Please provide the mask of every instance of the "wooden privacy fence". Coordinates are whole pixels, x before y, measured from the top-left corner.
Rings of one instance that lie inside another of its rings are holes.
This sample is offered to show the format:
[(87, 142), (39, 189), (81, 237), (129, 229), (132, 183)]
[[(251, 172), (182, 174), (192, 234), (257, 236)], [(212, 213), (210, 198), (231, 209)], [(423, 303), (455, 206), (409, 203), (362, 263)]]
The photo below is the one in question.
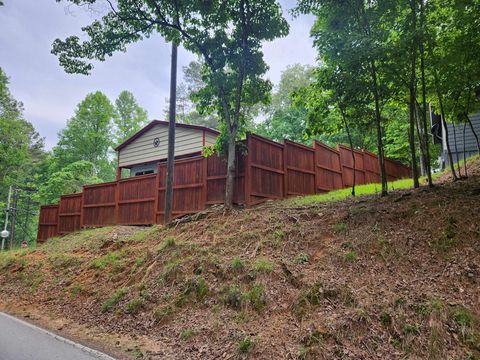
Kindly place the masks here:
[[(353, 182), (353, 163), (350, 148), (340, 145), (335, 149), (317, 141), (310, 147), (287, 140), (280, 143), (250, 133), (246, 140), (237, 145), (234, 202), (238, 204), (253, 205), (269, 199), (281, 199), (287, 197), (320, 193), (351, 186)], [(59, 204), (42, 206), (40, 213), (37, 240), (41, 242), (53, 236), (64, 234), (88, 227), (97, 227), (117, 224), (128, 225), (147, 225), (163, 222), (165, 193), (166, 163), (160, 163), (157, 169), (157, 173), (122, 179), (112, 182), (84, 186), (82, 193), (61, 196)], [(198, 156), (175, 161), (174, 176), (173, 216), (176, 217), (201, 211), (210, 205), (224, 203), (224, 198), (227, 168), (225, 159), (215, 156), (205, 157)], [(355, 150), (355, 165), (356, 185), (380, 182), (378, 159), (375, 154), (365, 151)], [(389, 181), (410, 176), (410, 169), (404, 165), (392, 160), (386, 159), (385, 166)]]

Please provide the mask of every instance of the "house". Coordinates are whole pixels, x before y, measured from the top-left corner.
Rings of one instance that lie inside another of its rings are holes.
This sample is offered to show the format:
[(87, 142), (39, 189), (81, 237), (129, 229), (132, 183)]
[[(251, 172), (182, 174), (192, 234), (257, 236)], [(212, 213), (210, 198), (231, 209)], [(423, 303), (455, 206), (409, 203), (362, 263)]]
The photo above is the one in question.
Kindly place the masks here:
[[(122, 169), (130, 169), (130, 176), (138, 176), (157, 172), (158, 164), (166, 161), (168, 152), (168, 121), (154, 120), (121, 144), (116, 147), (117, 157), (117, 180), (121, 177)], [(203, 147), (215, 144), (219, 132), (203, 126), (175, 123), (175, 159), (182, 159), (197, 156), (201, 154)]]
[[(465, 127), (465, 136), (464, 133), (464, 123), (459, 123), (457, 124), (447, 124), (449, 145), (451, 150), (454, 163), (455, 163), (463, 159), (465, 150), (465, 156), (468, 157), (476, 154), (478, 150), (475, 136), (472, 131), (468, 122)], [(449, 166), (449, 160), (446, 142), (446, 137), (441, 138), (442, 145), (441, 162), (442, 168)], [(480, 137), (480, 113), (469, 116), (477, 136)]]

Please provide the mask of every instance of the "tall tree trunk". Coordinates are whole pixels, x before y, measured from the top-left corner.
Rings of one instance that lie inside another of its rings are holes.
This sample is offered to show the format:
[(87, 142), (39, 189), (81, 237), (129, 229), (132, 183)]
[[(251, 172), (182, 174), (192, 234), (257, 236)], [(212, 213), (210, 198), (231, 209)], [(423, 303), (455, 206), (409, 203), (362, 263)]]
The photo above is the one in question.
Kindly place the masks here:
[(227, 164), (227, 175), (226, 179), (225, 200), (225, 206), (228, 211), (233, 207), (233, 198), (235, 179), (235, 168), (236, 146), (236, 130), (232, 131), (229, 131), (228, 145)]
[(373, 93), (374, 97), (375, 107), (375, 122), (377, 133), (377, 147), (378, 153), (379, 169), (381, 181), (382, 188), (381, 192), (381, 196), (386, 196), (388, 193), (386, 172), (385, 171), (385, 165), (383, 143), (383, 139), (381, 121), (380, 102), (378, 90), (377, 73), (375, 62), (373, 59), (370, 63), (370, 68), (372, 80)]
[(353, 195), (351, 196), (355, 196), (356, 175), (356, 163), (355, 154), (353, 146), (353, 143), (351, 135), (350, 130), (344, 109), (340, 106), (340, 110), (345, 127), (346, 130), (351, 152), (353, 168), (352, 190), (351, 194)]
[(463, 152), (464, 168), (465, 176), (467, 179), (468, 175), (467, 170), (466, 151), (466, 126), (467, 122), (465, 121), (464, 120), (463, 133)]
[(172, 218), (173, 196), (174, 169), (175, 145), (175, 128), (176, 106), (176, 94), (177, 72), (177, 45), (172, 41), (171, 69), (170, 90), (169, 119), (168, 140), (168, 151), (167, 164), (166, 183), (164, 217), (164, 223), (166, 224), (170, 223)]
[(410, 2), (412, 13), (412, 33), (411, 62), (409, 90), (409, 141), (411, 157), (412, 175), (413, 180), (414, 184), (414, 188), (418, 188), (419, 186), (417, 162), (416, 156), (415, 141), (415, 118), (416, 96), (415, 92), (416, 74), (416, 53), (417, 49), (416, 38), (416, 7), (415, 0), (411, 0)]
[(425, 64), (425, 51), (424, 47), (425, 41), (425, 25), (426, 20), (425, 11), (424, 0), (420, 0), (420, 7), (421, 11), (420, 18), (420, 24), (422, 31), (422, 37), (419, 43), (420, 57), (421, 83), (422, 85), (422, 114), (424, 138), (425, 153), (426, 157), (425, 161), (428, 184), (429, 187), (433, 187), (432, 175), (431, 168), (431, 162), (429, 144), (429, 140), (427, 124), (427, 114), (426, 91)]
[[(444, 130), (444, 134), (447, 150), (448, 157), (449, 159), (450, 167), (454, 181), (459, 180), (456, 174), (451, 151), (448, 135), (448, 129), (445, 114), (443, 102), (443, 98), (441, 93), (439, 80), (438, 77), (437, 69), (433, 68), (433, 72), (435, 84), (435, 89), (437, 97), (439, 102), (441, 114), (441, 119)], [(434, 53), (431, 53), (432, 58)]]
[(470, 118), (468, 114), (469, 113), (465, 113), (464, 115), (469, 124), (471, 130), (476, 140), (477, 148), (477, 154), (480, 155), (480, 144), (478, 136), (474, 128)]
[(459, 160), (459, 153), (457, 145), (456, 126), (456, 124), (452, 122), (453, 133), (454, 137), (454, 145), (456, 156), (456, 161), (458, 173), (459, 177), (461, 177), (461, 170)]

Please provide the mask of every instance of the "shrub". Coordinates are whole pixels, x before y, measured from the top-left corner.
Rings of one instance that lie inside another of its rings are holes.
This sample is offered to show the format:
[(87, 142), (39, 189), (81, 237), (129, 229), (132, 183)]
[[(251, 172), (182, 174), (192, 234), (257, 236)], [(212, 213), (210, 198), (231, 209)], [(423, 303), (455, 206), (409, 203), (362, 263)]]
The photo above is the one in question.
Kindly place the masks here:
[(101, 311), (104, 313), (110, 311), (113, 307), (119, 303), (122, 298), (126, 295), (128, 289), (122, 288), (119, 289), (112, 294), (113, 295), (106, 300), (105, 300), (101, 307)]

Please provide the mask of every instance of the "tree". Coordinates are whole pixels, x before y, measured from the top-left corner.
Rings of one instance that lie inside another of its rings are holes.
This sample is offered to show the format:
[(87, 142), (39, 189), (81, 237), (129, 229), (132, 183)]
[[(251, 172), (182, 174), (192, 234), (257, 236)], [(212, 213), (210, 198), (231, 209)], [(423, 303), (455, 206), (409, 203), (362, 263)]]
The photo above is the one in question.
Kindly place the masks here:
[(39, 198), (41, 203), (48, 204), (55, 203), (59, 201), (61, 195), (81, 192), (83, 189), (83, 185), (99, 183), (103, 181), (94, 175), (94, 164), (84, 160), (79, 160), (68, 165), (50, 175), (46, 181), (39, 186)]
[(355, 73), (359, 76), (355, 81), (364, 83), (363, 89), (367, 89), (371, 97), (374, 111), (373, 121), (376, 131), (380, 176), (382, 185), (382, 196), (387, 194), (387, 179), (385, 171), (383, 136), (382, 106), (388, 100), (390, 89), (384, 79), (385, 72), (383, 66), (389, 53), (385, 41), (389, 33), (389, 27), (384, 25), (396, 14), (392, 11), (396, 2), (392, 0), (386, 0), (378, 2), (359, 0), (349, 1), (325, 0), (300, 0), (296, 12), (312, 12), (318, 17), (311, 32), (321, 60), (336, 64), (345, 72)]
[[(10, 186), (35, 189), (38, 187), (39, 167), (45, 157), (44, 146), (44, 140), (30, 123), (23, 118), (23, 108), (22, 103), (14, 99), (8, 88), (9, 79), (0, 67), (0, 183), (0, 208), (5, 210), (8, 191)], [(34, 207), (27, 208), (27, 203), (31, 205), (31, 195), (26, 198), (22, 196), (17, 199), (17, 223), (17, 227), (22, 227), (24, 232), (14, 232), (17, 239), (21, 236), (28, 236), (28, 233), (33, 234), (32, 230), (35, 226), (35, 220), (25, 223), (23, 219), (34, 219)], [(0, 220), (0, 226), (3, 231), (4, 216)], [(29, 240), (33, 238), (23, 238)]]
[(52, 172), (60, 171), (64, 167), (72, 163), (83, 160), (93, 164), (91, 176), (96, 176), (106, 181), (114, 179), (114, 168), (110, 153), (112, 145), (111, 132), (112, 134), (112, 120), (114, 117), (114, 109), (108, 98), (98, 90), (97, 92), (88, 94), (82, 102), (78, 105), (74, 116), (68, 120), (66, 127), (60, 131), (58, 144), (53, 149), (55, 160)]
[[(244, 109), (255, 104), (268, 101), (268, 93), (271, 87), (270, 82), (262, 78), (267, 69), (261, 49), (262, 43), (287, 34), (288, 24), (282, 15), (280, 5), (274, 0), (261, 0), (255, 1), (245, 0), (226, 2), (208, 2), (197, 0), (182, 1), (152, 0), (118, 0), (102, 18), (83, 28), (89, 40), (81, 42), (78, 36), (70, 36), (64, 41), (58, 39), (54, 42), (52, 52), (59, 56), (60, 63), (67, 72), (87, 74), (94, 68), (87, 60), (96, 59), (102, 61), (116, 51), (125, 51), (127, 44), (139, 41), (155, 32), (159, 32), (169, 41), (180, 43), (188, 50), (203, 57), (202, 78), (206, 85), (196, 93), (195, 100), (203, 110), (218, 111), (227, 144), (227, 174), (225, 196), (225, 204), (228, 209), (232, 206), (235, 166), (235, 151), (238, 132), (245, 120)], [(68, 0), (77, 5), (93, 4), (97, 0)]]
[(292, 94), (300, 88), (308, 86), (313, 80), (314, 76), (313, 66), (296, 64), (288, 67), (282, 72), (280, 81), (276, 90), (272, 95), (272, 101), (264, 110), (265, 120), (256, 126), (257, 133), (277, 141), (281, 141), (287, 139), (302, 143), (306, 143), (310, 141), (304, 134), (307, 121), (307, 112), (304, 106), (300, 105), (294, 105), (292, 101)]
[(115, 140), (116, 144), (120, 144), (130, 137), (144, 126), (145, 126), (148, 120), (147, 112), (141, 107), (138, 104), (135, 98), (131, 92), (123, 90), (115, 101), (115, 115), (113, 119), (115, 126)]

